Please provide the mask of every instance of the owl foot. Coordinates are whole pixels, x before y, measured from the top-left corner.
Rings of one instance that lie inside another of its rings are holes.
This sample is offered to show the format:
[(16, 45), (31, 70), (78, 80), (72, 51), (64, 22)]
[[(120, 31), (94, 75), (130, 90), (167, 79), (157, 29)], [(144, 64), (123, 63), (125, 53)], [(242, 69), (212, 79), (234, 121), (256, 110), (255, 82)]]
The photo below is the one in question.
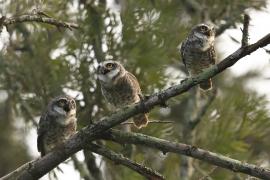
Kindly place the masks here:
[(142, 95), (140, 92), (138, 95), (140, 99), (140, 103), (143, 107), (144, 111), (144, 113), (148, 113), (150, 111), (145, 105), (144, 101), (145, 101), (151, 97), (148, 95)]
[(188, 80), (188, 78), (186, 78), (182, 80), (181, 79), (180, 84), (182, 84)]
[(138, 94), (139, 97), (141, 101), (145, 101), (149, 99), (150, 97), (150, 95), (146, 95)]

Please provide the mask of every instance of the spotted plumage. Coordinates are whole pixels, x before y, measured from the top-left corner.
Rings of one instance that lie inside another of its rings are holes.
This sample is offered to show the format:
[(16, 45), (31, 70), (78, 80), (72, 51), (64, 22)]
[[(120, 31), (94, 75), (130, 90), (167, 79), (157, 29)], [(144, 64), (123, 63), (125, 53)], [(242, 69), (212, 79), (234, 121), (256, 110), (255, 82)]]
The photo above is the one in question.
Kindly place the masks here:
[(41, 154), (43, 156), (54, 149), (60, 145), (73, 135), (76, 131), (76, 104), (74, 99), (69, 96), (63, 95), (53, 99), (48, 105), (46, 111), (42, 115), (39, 122), (38, 129), (37, 134), (38, 132), (37, 146), (38, 150)]
[[(199, 24), (192, 28), (192, 29), (188, 36), (182, 43), (181, 49), (180, 51), (182, 58), (184, 64), (186, 68), (190, 75), (190, 76), (194, 76), (200, 73), (206, 68), (210, 67), (210, 66), (215, 64), (216, 59), (216, 55), (214, 47), (215, 32), (214, 28), (208, 25), (204, 24)], [(208, 90), (212, 88), (212, 83), (211, 79), (209, 79), (199, 84), (200, 88), (204, 90)]]
[[(119, 62), (115, 61), (106, 61), (99, 64), (97, 71), (98, 80), (100, 81), (101, 87), (102, 92), (107, 101), (111, 104), (116, 108), (120, 108), (128, 105), (136, 103), (140, 101), (141, 90), (138, 81), (134, 75), (127, 71), (125, 69)], [(148, 122), (148, 118), (146, 114), (139, 114), (133, 118), (134, 124), (139, 128), (146, 126)]]

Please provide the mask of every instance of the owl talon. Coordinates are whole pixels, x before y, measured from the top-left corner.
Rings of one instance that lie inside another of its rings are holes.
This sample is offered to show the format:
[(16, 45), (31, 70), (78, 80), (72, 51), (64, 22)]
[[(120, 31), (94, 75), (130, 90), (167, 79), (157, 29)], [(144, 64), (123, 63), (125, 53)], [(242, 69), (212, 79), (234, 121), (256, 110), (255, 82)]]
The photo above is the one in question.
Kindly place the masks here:
[(150, 95), (146, 95), (138, 94), (138, 95), (140, 99), (140, 101), (144, 101), (149, 99), (150, 97)]
[(188, 80), (188, 78), (186, 78), (182, 80), (181, 79), (180, 84), (182, 84)]
[(140, 99), (140, 101), (144, 101), (145, 97), (141, 94), (139, 93), (138, 95)]
[(143, 95), (139, 93), (138, 95), (140, 99), (139, 103), (143, 106), (144, 112), (144, 113), (148, 113), (149, 111), (149, 110), (145, 105), (144, 101), (148, 99), (149, 99), (150, 96), (149, 95), (143, 96)]

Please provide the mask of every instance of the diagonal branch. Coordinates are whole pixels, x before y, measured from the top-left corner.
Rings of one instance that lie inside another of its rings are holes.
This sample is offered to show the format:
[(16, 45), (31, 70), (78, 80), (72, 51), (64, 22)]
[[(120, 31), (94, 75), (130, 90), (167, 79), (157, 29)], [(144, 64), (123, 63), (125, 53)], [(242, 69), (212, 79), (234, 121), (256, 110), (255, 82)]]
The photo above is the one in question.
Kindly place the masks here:
[(126, 107), (99, 121), (97, 120), (98, 123), (86, 127), (73, 136), (68, 140), (64, 144), (61, 149), (56, 150), (37, 160), (29, 164), (29, 169), (21, 171), (18, 175), (21, 179), (26, 179), (28, 180), (40, 178), (59, 164), (64, 161), (72, 155), (82, 149), (83, 145), (84, 144), (97, 138), (107, 130), (123, 122), (129, 118), (137, 114), (149, 111), (160, 104), (164, 104), (164, 102), (173, 97), (182, 94), (187, 91), (191, 88), (200, 83), (220, 73), (226, 69), (233, 65), (239, 60), (244, 57), (250, 54), (260, 48), (265, 46), (270, 43), (270, 33), (265, 36), (255, 43), (244, 47), (241, 47), (218, 64), (214, 65), (198, 75), (194, 77), (188, 79), (181, 84), (175, 85), (169, 88), (158, 93), (155, 93), (145, 100), (136, 104)]
[(86, 145), (86, 148), (95, 153), (103, 156), (115, 162), (123, 165), (137, 172), (148, 179), (159, 180), (163, 180), (165, 179), (162, 175), (155, 171), (149, 168), (135, 162), (125, 157), (121, 154), (116, 153), (104, 147), (100, 146), (96, 144), (90, 143), (92, 144)]
[(225, 168), (234, 172), (239, 172), (243, 173), (260, 178), (265, 179), (270, 179), (270, 169), (259, 167), (252, 164), (245, 163), (225, 156), (205, 150), (196, 147), (191, 145), (181, 144), (183, 143), (172, 142), (157, 138), (137, 133), (122, 132), (118, 130), (110, 130), (105, 136), (105, 139), (114, 141), (119, 143), (134, 144), (141, 145), (153, 148), (158, 149), (164, 153), (171, 152), (181, 154), (201, 160), (217, 166)]
[(41, 15), (37, 14), (25, 14), (27, 15), (22, 15), (8, 18), (4, 16), (1, 17), (0, 26), (6, 26), (17, 23), (30, 22), (36, 22), (48, 24), (53, 25), (58, 27), (62, 27), (67, 28), (71, 30), (73, 29), (71, 28), (78, 29), (79, 27), (77, 24), (73, 23), (65, 22), (49, 17), (45, 17)]

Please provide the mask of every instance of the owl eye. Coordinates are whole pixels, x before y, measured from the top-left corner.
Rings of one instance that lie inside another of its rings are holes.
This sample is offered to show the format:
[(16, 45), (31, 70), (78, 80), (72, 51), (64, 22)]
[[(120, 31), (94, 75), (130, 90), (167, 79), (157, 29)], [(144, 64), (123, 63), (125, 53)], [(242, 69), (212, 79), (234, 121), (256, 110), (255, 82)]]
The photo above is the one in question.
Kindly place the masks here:
[(59, 107), (62, 107), (66, 104), (67, 100), (65, 99), (60, 99), (60, 101), (59, 99), (57, 103)]
[(203, 25), (203, 26), (200, 27), (200, 30), (203, 31), (207, 31), (208, 29), (208, 27)]
[(107, 63), (106, 66), (106, 68), (111, 69), (115, 66), (114, 65), (113, 63)]

